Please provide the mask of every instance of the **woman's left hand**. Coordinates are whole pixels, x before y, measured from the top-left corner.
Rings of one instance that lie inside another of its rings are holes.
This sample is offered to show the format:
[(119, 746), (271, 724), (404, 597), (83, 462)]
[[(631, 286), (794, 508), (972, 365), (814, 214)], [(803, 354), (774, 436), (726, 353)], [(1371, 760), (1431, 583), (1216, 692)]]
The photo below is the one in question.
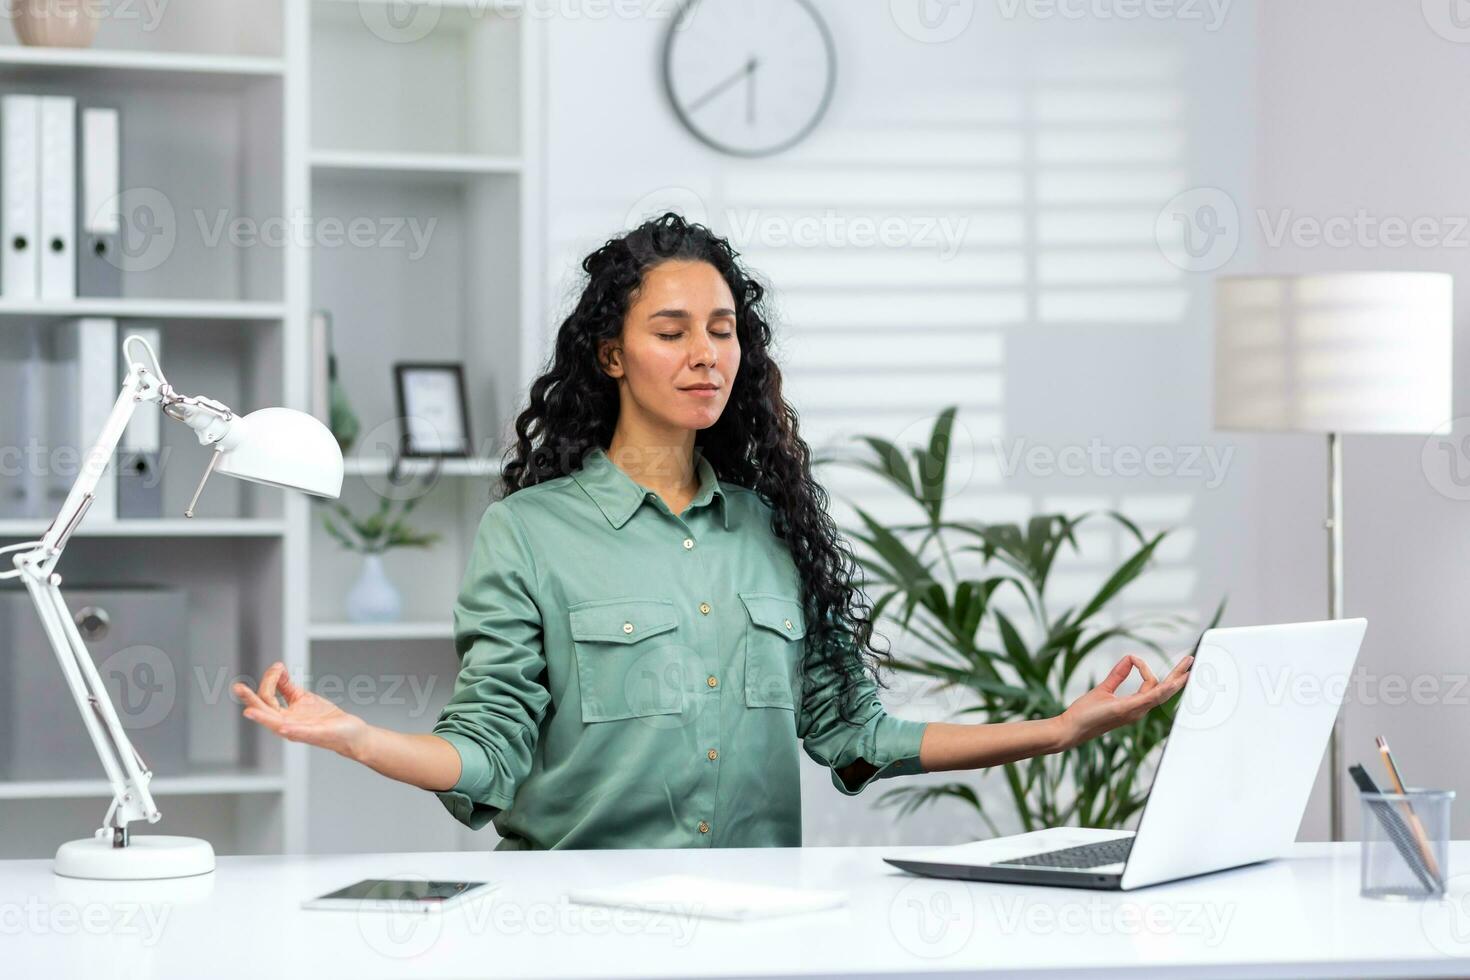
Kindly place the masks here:
[[(1069, 748), (1143, 717), (1148, 711), (1173, 697), (1184, 685), (1194, 658), (1190, 655), (1183, 658), (1161, 682), (1156, 679), (1145, 661), (1136, 655), (1129, 654), (1119, 660), (1101, 683), (1074, 701), (1058, 718), (1062, 728), (1065, 745)], [(1129, 676), (1135, 667), (1144, 680), (1139, 690), (1126, 696), (1118, 696), (1117, 689)]]

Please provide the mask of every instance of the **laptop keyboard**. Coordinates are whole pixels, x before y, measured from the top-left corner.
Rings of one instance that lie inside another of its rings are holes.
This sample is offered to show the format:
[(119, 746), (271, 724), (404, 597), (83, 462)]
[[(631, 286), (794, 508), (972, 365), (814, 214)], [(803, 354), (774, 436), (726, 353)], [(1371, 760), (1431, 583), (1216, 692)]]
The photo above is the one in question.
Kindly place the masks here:
[(1130, 836), (1100, 842), (1069, 847), (996, 862), (997, 864), (1082, 869), (1109, 865), (1124, 862), (1130, 851), (1134, 838)]

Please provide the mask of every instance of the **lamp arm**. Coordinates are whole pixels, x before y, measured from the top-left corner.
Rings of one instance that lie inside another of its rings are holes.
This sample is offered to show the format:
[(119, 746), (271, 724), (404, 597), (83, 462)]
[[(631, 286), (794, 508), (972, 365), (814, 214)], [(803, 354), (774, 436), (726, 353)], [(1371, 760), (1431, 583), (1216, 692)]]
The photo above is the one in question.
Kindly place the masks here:
[(134, 364), (93, 447), (82, 460), (81, 470), (58, 513), (40, 541), (13, 557), (16, 570), (2, 577), (20, 576), (29, 593), (113, 791), (113, 799), (97, 837), (112, 836), (115, 848), (127, 845), (127, 823), (141, 819), (156, 823), (161, 816), (147, 787), (152, 775), (130, 741), (60, 591), (61, 577), (52, 571), (70, 537), (95, 497), (96, 488), (139, 402), (163, 400), (166, 384), (140, 364)]
[(161, 401), (165, 384), (140, 364), (133, 364), (110, 413), (93, 446), (83, 458), (79, 473), (57, 515), (43, 536), (41, 545), (47, 556), (47, 571), (55, 563), (75, 527), (79, 524), (94, 498), (96, 489), (139, 402), (146, 401)]

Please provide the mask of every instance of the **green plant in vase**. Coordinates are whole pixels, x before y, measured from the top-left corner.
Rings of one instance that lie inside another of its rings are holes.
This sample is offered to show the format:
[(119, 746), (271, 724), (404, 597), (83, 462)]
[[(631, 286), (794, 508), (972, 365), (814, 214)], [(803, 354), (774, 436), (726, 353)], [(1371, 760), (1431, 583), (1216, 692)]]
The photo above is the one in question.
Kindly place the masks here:
[(320, 503), (329, 511), (321, 516), (327, 534), (346, 549), (363, 555), (363, 570), (357, 582), (348, 593), (346, 601), (347, 617), (352, 622), (386, 622), (398, 620), (401, 614), (401, 597), (384, 570), (381, 555), (390, 550), (405, 547), (428, 548), (440, 539), (439, 533), (417, 531), (409, 526), (406, 519), (418, 505), (421, 495), (414, 494), (401, 501), (387, 495), (382, 496), (376, 510), (364, 517), (359, 517), (338, 500)]
[[(1177, 615), (1115, 617), (1109, 609), (1121, 591), (1144, 574), (1169, 531), (1146, 534), (1123, 514), (1112, 511), (1036, 515), (1023, 524), (949, 520), (943, 510), (956, 408), (940, 413), (926, 445), (907, 450), (874, 436), (856, 437), (867, 449), (858, 459), (841, 460), (875, 474), (915, 504), (918, 520), (888, 526), (856, 507), (861, 526), (846, 532), (863, 546), (856, 555), (874, 603), (874, 617), (897, 625), (922, 648), (918, 654), (895, 653), (893, 669), (930, 680), (934, 691), (962, 691), (976, 702), (959, 713), (991, 722), (1046, 718), (1062, 712), (1071, 699), (1097, 683), (1088, 657), (1107, 643), (1126, 642), (1165, 657), (1155, 634), (1177, 632), (1192, 621)], [(1012, 763), (987, 772), (999, 774), (1024, 831), (1054, 826), (1121, 827), (1140, 810), (1147, 796), (1147, 780), (1177, 709), (1177, 697), (1134, 723), (1066, 751)], [(1056, 560), (1067, 547), (1079, 554), (1078, 527), (1105, 521), (1123, 530), (1132, 551), (1085, 602), (1057, 609), (1048, 590)], [(939, 800), (959, 801), (973, 810), (991, 834), (1001, 834), (977, 788), (964, 782), (890, 789), (879, 801), (905, 815)], [(1222, 600), (1209, 625), (1217, 624), (1225, 606)]]

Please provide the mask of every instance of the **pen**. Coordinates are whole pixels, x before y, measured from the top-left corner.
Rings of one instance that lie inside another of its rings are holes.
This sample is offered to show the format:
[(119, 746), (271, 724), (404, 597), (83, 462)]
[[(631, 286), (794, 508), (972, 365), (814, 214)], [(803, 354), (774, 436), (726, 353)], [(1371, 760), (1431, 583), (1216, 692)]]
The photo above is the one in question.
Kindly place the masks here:
[[(1429, 874), (1409, 829), (1392, 806), (1380, 800), (1369, 799), (1369, 806), (1406, 864), (1416, 875), (1427, 891), (1432, 892), (1440, 888), (1439, 880)], [(1373, 795), (1379, 794), (1379, 789), (1361, 764), (1354, 764), (1347, 770), (1362, 793)]]

